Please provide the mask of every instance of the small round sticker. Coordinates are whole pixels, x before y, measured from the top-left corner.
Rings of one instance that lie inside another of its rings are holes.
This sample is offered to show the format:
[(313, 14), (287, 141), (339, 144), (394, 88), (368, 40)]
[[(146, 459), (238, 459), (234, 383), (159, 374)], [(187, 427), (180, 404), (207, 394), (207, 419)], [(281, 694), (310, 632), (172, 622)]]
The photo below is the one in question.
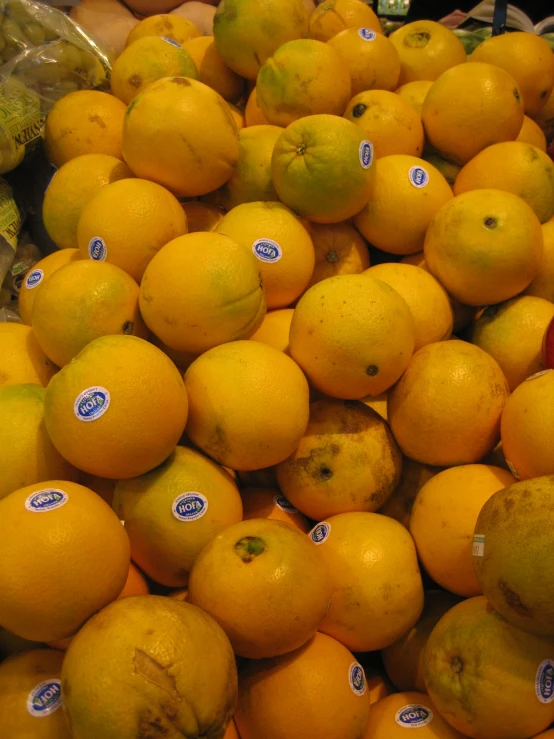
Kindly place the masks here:
[(359, 152), (359, 158), (361, 164), (364, 169), (368, 169), (371, 165), (373, 160), (373, 146), (371, 142), (367, 140), (365, 140), (360, 143)]
[(61, 682), (57, 679), (49, 679), (38, 684), (27, 697), (27, 710), (31, 716), (38, 718), (45, 717), (53, 713), (60, 708), (62, 704), (61, 689)]
[(59, 489), (52, 489), (48, 488), (36, 492), (28, 496), (25, 502), (25, 508), (29, 511), (37, 513), (48, 512), (61, 507), (67, 503), (68, 499), (67, 493)]
[(363, 40), (368, 41), (372, 41), (376, 38), (377, 34), (372, 30), (367, 28), (361, 28), (358, 30), (358, 34)]
[(545, 369), (528, 377), (525, 381), (531, 381), (553, 370), (549, 369)]
[(331, 525), (327, 522), (321, 522), (316, 525), (309, 533), (310, 538), (313, 540), (316, 545), (320, 545), (327, 539), (330, 534), (331, 529)]
[(75, 415), (80, 421), (87, 422), (91, 422), (97, 420), (108, 410), (111, 400), (109, 391), (105, 388), (100, 386), (95, 386), (87, 389), (80, 393), (74, 403), (74, 411)]
[(181, 46), (176, 40), (169, 37), (162, 37), (164, 41), (180, 49), (182, 48)]
[(276, 506), (283, 511), (293, 513), (297, 513), (297, 509), (282, 495), (276, 495), (273, 497), (273, 501)]
[(26, 278), (25, 284), (28, 289), (33, 289), (39, 285), (42, 281), (44, 277), (43, 270), (39, 269), (35, 269), (29, 273)]
[(252, 246), (252, 250), (255, 256), (261, 261), (267, 263), (275, 263), (281, 260), (282, 256), (282, 249), (278, 243), (270, 239), (257, 239)]
[(366, 693), (366, 683), (365, 674), (362, 666), (358, 662), (353, 662), (349, 668), (349, 683), (352, 690), (355, 695), (362, 696)]
[(107, 248), (102, 238), (98, 237), (93, 237), (89, 242), (88, 249), (88, 253), (91, 260), (98, 261), (105, 261), (107, 257)]
[(554, 661), (550, 659), (546, 659), (540, 664), (536, 674), (535, 687), (536, 695), (539, 701), (544, 704), (550, 704), (554, 699)]
[(172, 510), (174, 517), (181, 521), (188, 522), (194, 521), (204, 516), (208, 509), (208, 500), (203, 494), (196, 492), (187, 492), (177, 497), (172, 504)]
[(430, 724), (433, 718), (433, 713), (431, 709), (420, 704), (409, 704), (398, 710), (395, 716), (395, 720), (398, 725), (404, 728), (409, 728), (411, 729), (420, 728)]
[(428, 184), (429, 180), (429, 175), (426, 169), (422, 167), (418, 166), (410, 167), (409, 174), (409, 179), (412, 185), (417, 188), (423, 188)]

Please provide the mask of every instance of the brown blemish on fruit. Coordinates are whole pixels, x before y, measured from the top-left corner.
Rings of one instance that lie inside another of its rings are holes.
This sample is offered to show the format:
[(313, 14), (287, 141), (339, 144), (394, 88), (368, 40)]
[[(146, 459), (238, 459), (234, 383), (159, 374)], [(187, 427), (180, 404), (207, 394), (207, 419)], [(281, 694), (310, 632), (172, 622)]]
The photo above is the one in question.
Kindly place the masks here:
[(327, 261), (331, 263), (335, 263), (339, 261), (339, 258), (336, 252), (337, 251), (332, 250), (334, 251), (329, 252), (326, 257)]
[(130, 321), (127, 321), (123, 326), (122, 330), (123, 334), (127, 335), (131, 335), (133, 333), (134, 329), (134, 323)]
[(378, 374), (378, 367), (374, 365), (370, 365), (366, 370), (366, 374), (370, 376), (374, 376)]
[(88, 117), (91, 123), (96, 123), (100, 127), (104, 129), (106, 128), (106, 124), (101, 117), (96, 114), (89, 114), (89, 116)]
[(140, 76), (136, 74), (133, 74), (128, 80), (128, 82), (132, 87), (137, 88), (141, 86), (142, 82), (142, 80)]
[(429, 42), (431, 38), (431, 33), (424, 31), (414, 33), (410, 34), (405, 37), (403, 43), (406, 46), (410, 48), (425, 48)]
[(451, 668), (454, 673), (458, 675), (462, 673), (464, 666), (462, 659), (459, 657), (454, 657), (451, 662)]
[(187, 78), (183, 77), (173, 77), (172, 79), (172, 83), (183, 86), (190, 86), (191, 84)]
[(507, 583), (501, 579), (498, 582), (498, 587), (508, 607), (524, 618), (531, 618), (533, 615), (533, 611), (523, 604), (519, 595), (509, 587)]
[(492, 229), (496, 228), (497, 224), (497, 219), (493, 217), (489, 216), (490, 217), (485, 218), (483, 222), (486, 227), (490, 229)]

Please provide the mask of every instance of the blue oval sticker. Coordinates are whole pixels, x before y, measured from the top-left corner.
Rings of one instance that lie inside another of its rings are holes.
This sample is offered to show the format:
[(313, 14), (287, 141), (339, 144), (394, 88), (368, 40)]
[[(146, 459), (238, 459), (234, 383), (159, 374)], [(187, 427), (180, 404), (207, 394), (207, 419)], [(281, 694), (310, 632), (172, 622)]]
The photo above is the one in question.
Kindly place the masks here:
[(35, 269), (29, 273), (26, 278), (25, 284), (28, 289), (32, 289), (36, 287), (40, 284), (43, 279), (44, 275), (43, 271), (40, 269)]
[(368, 41), (373, 41), (377, 36), (376, 32), (370, 29), (366, 28), (361, 28), (358, 30), (358, 34), (363, 40)]
[(182, 47), (175, 39), (168, 37), (162, 37), (163, 40), (168, 43), (177, 48), (181, 49)]
[(107, 257), (107, 248), (104, 241), (101, 237), (93, 237), (89, 242), (88, 249), (88, 253), (91, 260), (98, 261), (105, 261)]
[(59, 508), (67, 503), (68, 499), (68, 495), (65, 491), (58, 489), (46, 488), (29, 495), (25, 501), (25, 508), (29, 511), (39, 513), (48, 512)]
[(316, 525), (309, 533), (310, 538), (314, 541), (315, 544), (320, 545), (327, 539), (330, 534), (331, 529), (331, 525), (327, 522), (321, 522)]
[(359, 157), (361, 165), (364, 169), (368, 169), (371, 165), (373, 161), (373, 146), (371, 142), (367, 140), (365, 140), (360, 143), (359, 152)]
[(349, 668), (349, 683), (351, 688), (355, 695), (361, 696), (365, 694), (366, 690), (366, 683), (365, 674), (362, 666), (358, 662), (353, 662)]
[(396, 723), (404, 728), (420, 728), (429, 724), (433, 718), (433, 713), (431, 709), (420, 704), (409, 704), (398, 710), (395, 717)]
[(292, 513), (296, 513), (297, 509), (282, 495), (276, 495), (273, 497), (273, 501), (276, 506), (283, 511)]
[(554, 661), (550, 659), (545, 659), (539, 666), (537, 671), (535, 685), (536, 695), (539, 701), (544, 704), (551, 703), (554, 699)]
[(40, 683), (32, 690), (27, 699), (27, 710), (31, 716), (39, 718), (47, 716), (53, 713), (61, 707), (62, 703), (60, 679), (50, 679)]
[(277, 263), (282, 257), (282, 249), (278, 243), (268, 238), (263, 238), (255, 241), (252, 246), (252, 250), (255, 256), (261, 261), (267, 263)]
[(80, 421), (87, 422), (91, 422), (96, 420), (102, 416), (108, 409), (110, 405), (111, 399), (109, 391), (105, 388), (100, 386), (95, 386), (87, 389), (80, 393), (74, 403), (74, 411), (75, 415)]
[(192, 522), (204, 516), (208, 509), (208, 500), (203, 494), (196, 492), (187, 492), (177, 497), (172, 504), (172, 510), (173, 514), (178, 520), (186, 522)]
[(428, 184), (429, 180), (429, 175), (426, 169), (422, 167), (418, 166), (410, 167), (409, 174), (409, 179), (412, 185), (417, 188), (423, 188)]

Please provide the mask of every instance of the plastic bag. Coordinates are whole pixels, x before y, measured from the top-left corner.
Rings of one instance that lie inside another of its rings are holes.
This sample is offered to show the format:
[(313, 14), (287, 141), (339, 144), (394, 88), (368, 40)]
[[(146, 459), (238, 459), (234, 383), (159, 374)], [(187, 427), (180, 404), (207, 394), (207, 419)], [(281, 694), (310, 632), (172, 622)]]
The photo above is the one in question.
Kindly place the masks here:
[(0, 288), (13, 262), (17, 247), (19, 233), (21, 228), (21, 215), (13, 196), (13, 192), (10, 186), (4, 179), (0, 178)]

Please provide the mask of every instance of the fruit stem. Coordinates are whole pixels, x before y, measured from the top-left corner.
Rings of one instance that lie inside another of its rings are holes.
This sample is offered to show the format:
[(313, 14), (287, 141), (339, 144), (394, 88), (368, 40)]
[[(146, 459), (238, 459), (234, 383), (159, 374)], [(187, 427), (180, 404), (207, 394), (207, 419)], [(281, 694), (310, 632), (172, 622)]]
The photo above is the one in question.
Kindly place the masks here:
[(266, 547), (265, 543), (261, 538), (257, 537), (246, 536), (239, 540), (235, 545), (235, 552), (245, 563), (249, 563), (264, 552)]

